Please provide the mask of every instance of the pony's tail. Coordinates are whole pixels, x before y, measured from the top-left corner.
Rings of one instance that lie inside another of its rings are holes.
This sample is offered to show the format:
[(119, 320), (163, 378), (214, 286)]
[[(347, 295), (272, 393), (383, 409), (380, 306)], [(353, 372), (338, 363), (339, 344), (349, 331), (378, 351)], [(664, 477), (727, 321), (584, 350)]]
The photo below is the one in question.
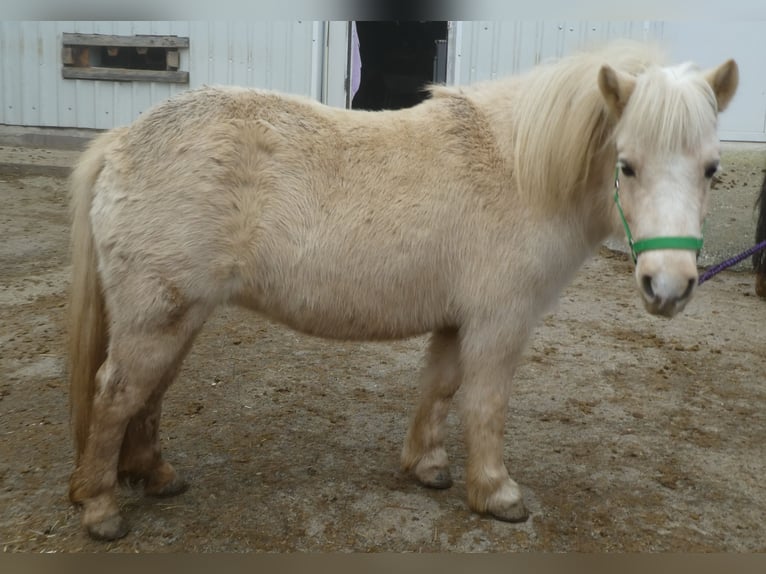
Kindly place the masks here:
[[(756, 207), (758, 212), (755, 235), (755, 243), (760, 243), (766, 240), (766, 177), (764, 177), (760, 193), (756, 203)], [(756, 274), (756, 290), (759, 296), (766, 297), (766, 253), (762, 250), (753, 255), (752, 261), (754, 270)]]
[(105, 309), (101, 283), (97, 268), (97, 256), (93, 239), (90, 215), (94, 185), (104, 166), (106, 146), (113, 140), (116, 134), (114, 130), (97, 137), (83, 154), (74, 169), (70, 177), (70, 212), (72, 223), (71, 240), (72, 262), (72, 278), (68, 312), (70, 399), (70, 415), (77, 462), (85, 448), (89, 430), (97, 370), (106, 358), (107, 336)]

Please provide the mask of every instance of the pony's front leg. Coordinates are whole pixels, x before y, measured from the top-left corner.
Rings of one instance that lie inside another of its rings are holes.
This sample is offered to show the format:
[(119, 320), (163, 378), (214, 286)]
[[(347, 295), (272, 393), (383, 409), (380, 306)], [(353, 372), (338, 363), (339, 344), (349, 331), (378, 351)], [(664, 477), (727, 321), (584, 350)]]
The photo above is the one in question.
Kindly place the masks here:
[(512, 522), (525, 521), (528, 516), (519, 485), (510, 477), (503, 460), (504, 444), (504, 429), (510, 395), (512, 376), (526, 337), (509, 340), (497, 335), (480, 336), (465, 337), (461, 355), (464, 372), (464, 394), (461, 411), (468, 453), (466, 475), (466, 484), (469, 506), (477, 512), (490, 514), (499, 519)]
[(401, 456), (402, 469), (407, 472), (412, 472), (421, 483), (432, 488), (448, 488), (452, 483), (447, 454), (444, 445), (446, 430), (446, 419), (452, 398), (461, 383), (462, 377), (459, 362), (459, 343), (457, 330), (445, 330), (433, 333), (428, 350), (427, 363), (422, 374), (422, 394), (408, 433)]

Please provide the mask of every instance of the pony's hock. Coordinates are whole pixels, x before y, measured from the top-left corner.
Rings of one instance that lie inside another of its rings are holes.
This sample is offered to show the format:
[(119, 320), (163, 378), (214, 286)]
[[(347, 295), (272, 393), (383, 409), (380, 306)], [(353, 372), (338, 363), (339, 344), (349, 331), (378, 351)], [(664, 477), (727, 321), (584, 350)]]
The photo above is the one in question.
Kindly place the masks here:
[[(305, 98), (237, 87), (204, 88), (183, 93), (155, 107), (129, 126), (107, 132), (92, 143), (72, 173), (73, 275), (70, 308), (71, 399), (77, 456), (69, 496), (83, 507), (82, 522), (94, 538), (118, 538), (128, 531), (115, 497), (118, 476), (142, 482), (147, 495), (179, 493), (186, 484), (161, 454), (158, 431), (162, 399), (204, 322), (218, 305), (236, 303), (308, 334), (338, 339), (383, 340), (432, 333), (418, 402), (402, 452), (402, 466), (427, 486), (448, 487), (452, 482), (445, 444), (447, 411), (458, 387), (464, 386), (462, 415), (467, 450), (466, 489), (470, 508), (506, 520), (523, 520), (528, 515), (519, 487), (507, 472), (503, 458), (503, 435), (513, 374), (532, 329), (587, 257), (622, 225), (613, 199), (614, 165), (621, 164), (620, 207), (636, 242), (658, 237), (700, 237), (712, 166), (718, 163), (717, 114), (726, 107), (737, 87), (737, 68), (733, 60), (705, 73), (688, 64), (664, 68), (660, 54), (651, 46), (620, 42), (541, 66), (524, 75), (462, 88), (437, 87), (421, 105), (398, 111), (364, 112), (331, 108)], [(697, 275), (694, 250), (660, 248), (641, 253), (636, 262), (637, 289), (650, 313), (673, 316), (689, 301)]]

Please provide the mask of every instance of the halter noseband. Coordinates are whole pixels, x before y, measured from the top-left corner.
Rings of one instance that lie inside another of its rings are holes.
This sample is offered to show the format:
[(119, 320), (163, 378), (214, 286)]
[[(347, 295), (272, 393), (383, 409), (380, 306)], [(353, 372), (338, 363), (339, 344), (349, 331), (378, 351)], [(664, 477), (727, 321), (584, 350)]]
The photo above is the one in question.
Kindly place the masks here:
[(696, 251), (698, 255), (703, 245), (703, 238), (699, 238), (690, 236), (679, 236), (657, 237), (638, 240), (634, 242), (628, 223), (626, 219), (619, 200), (619, 172), (620, 166), (618, 165), (615, 171), (615, 187), (614, 200), (617, 206), (626, 234), (634, 265), (637, 261), (638, 255), (644, 251), (666, 249), (675, 249)]

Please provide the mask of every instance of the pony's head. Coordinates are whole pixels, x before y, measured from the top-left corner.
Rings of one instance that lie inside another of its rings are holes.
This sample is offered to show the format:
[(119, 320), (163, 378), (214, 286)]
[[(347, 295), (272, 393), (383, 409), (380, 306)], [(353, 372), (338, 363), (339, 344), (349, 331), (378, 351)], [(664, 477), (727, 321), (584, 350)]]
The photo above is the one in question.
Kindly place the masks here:
[(629, 237), (636, 265), (635, 274), (646, 309), (653, 314), (671, 317), (683, 309), (693, 293), (698, 279), (696, 262), (711, 181), (719, 166), (719, 141), (717, 131), (717, 116), (729, 103), (738, 85), (738, 67), (732, 59), (714, 69), (703, 72), (688, 64), (675, 67), (654, 66), (635, 76), (605, 65), (601, 67), (598, 77), (600, 91), (612, 113), (618, 118), (613, 136), (617, 154), (615, 198)]

